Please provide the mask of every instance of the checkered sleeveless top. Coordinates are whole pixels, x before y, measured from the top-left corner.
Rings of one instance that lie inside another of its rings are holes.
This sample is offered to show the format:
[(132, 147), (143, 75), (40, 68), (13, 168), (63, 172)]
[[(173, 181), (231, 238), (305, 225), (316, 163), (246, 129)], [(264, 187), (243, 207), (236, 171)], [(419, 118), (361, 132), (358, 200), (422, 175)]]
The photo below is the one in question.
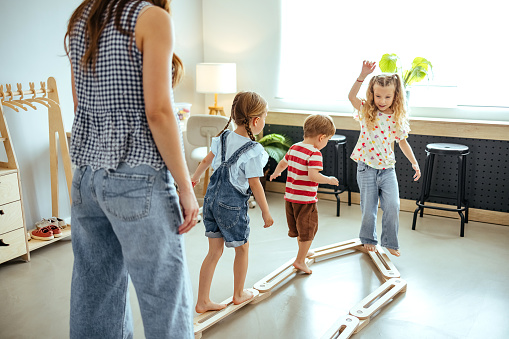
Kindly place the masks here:
[[(73, 68), (78, 104), (73, 124), (70, 150), (72, 162), (77, 166), (89, 165), (94, 170), (101, 169), (116, 169), (122, 161), (132, 167), (143, 164), (158, 169), (162, 168), (165, 164), (156, 146), (146, 118), (142, 81), (142, 55), (135, 43), (134, 38), (121, 34), (114, 26), (114, 15), (104, 29), (99, 40), (95, 72), (89, 69), (86, 73), (80, 63), (86, 49), (85, 32), (85, 23), (90, 11), (90, 5), (84, 12), (81, 20), (77, 22), (70, 36), (70, 55)], [(136, 5), (134, 1), (124, 8), (121, 19), (121, 26), (134, 34), (137, 19), (141, 9), (151, 4), (144, 1)], [(173, 92), (171, 92), (171, 101), (173, 106)]]

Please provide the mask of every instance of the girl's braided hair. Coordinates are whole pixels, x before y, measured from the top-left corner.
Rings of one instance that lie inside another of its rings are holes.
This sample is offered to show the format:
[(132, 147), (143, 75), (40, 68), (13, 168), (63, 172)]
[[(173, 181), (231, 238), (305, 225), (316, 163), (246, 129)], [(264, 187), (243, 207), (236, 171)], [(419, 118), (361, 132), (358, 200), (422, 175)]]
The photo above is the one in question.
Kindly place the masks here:
[(239, 92), (235, 97), (232, 104), (230, 119), (225, 127), (217, 136), (221, 135), (228, 127), (232, 119), (238, 127), (243, 124), (251, 140), (255, 141), (255, 137), (252, 133), (250, 126), (251, 118), (260, 117), (267, 112), (267, 103), (265, 99), (255, 92)]

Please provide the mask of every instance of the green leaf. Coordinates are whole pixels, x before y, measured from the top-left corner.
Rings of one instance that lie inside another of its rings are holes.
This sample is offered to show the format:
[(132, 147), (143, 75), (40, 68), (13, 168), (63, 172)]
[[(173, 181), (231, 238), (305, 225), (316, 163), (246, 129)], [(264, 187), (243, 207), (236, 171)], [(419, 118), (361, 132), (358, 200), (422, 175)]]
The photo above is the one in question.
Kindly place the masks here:
[(264, 148), (267, 153), (268, 153), (269, 157), (273, 158), (278, 164), (281, 160), (282, 160), (286, 153), (286, 150), (283, 150), (282, 148), (274, 146), (265, 146)]
[(419, 82), (425, 78), (428, 74), (427, 65), (425, 66), (419, 66), (413, 67), (410, 71), (406, 71), (405, 73), (404, 80), (405, 87), (408, 86), (412, 85), (414, 83)]
[(264, 146), (264, 147), (270, 145), (276, 144), (280, 144), (286, 146), (288, 149), (293, 143), (291, 139), (284, 135), (279, 134), (275, 133), (273, 133), (265, 136), (261, 138), (258, 142)]
[(389, 73), (396, 73), (398, 68), (397, 65), (399, 58), (396, 54), (384, 54), (379, 62), (379, 66), (382, 72)]
[(432, 64), (426, 59), (421, 57), (417, 57), (413, 60), (412, 65), (412, 69), (415, 68), (419, 66), (423, 67), (427, 72), (429, 66), (429, 70), (432, 70)]

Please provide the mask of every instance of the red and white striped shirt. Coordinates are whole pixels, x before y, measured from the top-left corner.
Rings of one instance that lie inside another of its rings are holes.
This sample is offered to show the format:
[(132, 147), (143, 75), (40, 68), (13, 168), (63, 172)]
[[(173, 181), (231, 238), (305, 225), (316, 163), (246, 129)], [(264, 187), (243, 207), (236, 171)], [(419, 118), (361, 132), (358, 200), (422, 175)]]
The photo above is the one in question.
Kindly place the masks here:
[(308, 169), (312, 168), (317, 169), (320, 171), (323, 170), (322, 155), (320, 151), (312, 145), (300, 142), (293, 145), (285, 155), (285, 159), (288, 163), (288, 168), (285, 195), (285, 200), (292, 202), (304, 204), (314, 203), (318, 201), (317, 196), (318, 184), (310, 179), (308, 173)]

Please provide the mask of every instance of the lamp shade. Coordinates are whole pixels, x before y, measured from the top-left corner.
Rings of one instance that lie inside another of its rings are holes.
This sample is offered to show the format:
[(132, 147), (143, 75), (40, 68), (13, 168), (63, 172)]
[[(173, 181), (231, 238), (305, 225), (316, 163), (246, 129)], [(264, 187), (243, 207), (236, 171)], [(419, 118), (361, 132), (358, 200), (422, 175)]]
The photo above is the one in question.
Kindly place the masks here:
[(200, 93), (236, 93), (236, 63), (201, 63), (196, 65), (196, 91)]

